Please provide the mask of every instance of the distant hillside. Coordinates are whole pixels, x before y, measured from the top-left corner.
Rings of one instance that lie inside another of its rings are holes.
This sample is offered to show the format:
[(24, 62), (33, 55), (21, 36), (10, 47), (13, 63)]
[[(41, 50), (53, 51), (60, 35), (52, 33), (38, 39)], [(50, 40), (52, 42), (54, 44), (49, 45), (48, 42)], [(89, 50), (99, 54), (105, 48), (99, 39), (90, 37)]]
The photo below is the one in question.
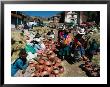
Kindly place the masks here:
[(39, 16), (31, 16), (32, 19), (40, 19), (42, 21), (48, 21), (48, 18), (46, 18)]

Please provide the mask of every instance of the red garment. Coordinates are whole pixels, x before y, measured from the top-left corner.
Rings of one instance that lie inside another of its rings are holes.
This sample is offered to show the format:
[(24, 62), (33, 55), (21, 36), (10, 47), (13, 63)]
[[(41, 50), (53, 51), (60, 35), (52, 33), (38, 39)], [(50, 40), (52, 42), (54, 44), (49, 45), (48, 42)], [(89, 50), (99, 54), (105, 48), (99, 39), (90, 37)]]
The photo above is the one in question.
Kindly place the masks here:
[(78, 41), (78, 39), (76, 38), (74, 38), (74, 42), (77, 43)]
[(59, 36), (60, 35), (61, 38), (63, 36), (64, 32), (60, 32)]

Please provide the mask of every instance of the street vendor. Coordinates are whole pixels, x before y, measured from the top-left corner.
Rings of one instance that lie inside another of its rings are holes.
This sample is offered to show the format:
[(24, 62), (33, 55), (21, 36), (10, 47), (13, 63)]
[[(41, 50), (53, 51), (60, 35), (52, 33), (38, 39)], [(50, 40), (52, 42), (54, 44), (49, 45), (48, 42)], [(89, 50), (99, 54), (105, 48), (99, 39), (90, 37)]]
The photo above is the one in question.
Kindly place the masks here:
[(27, 59), (26, 60), (27, 54), (25, 49), (22, 49), (19, 54), (19, 59), (18, 57), (12, 65), (11, 63), (11, 76), (16, 76), (17, 71), (19, 70), (23, 70), (23, 73), (25, 71), (28, 66)]
[(74, 40), (75, 46), (74, 51), (75, 49), (74, 54), (75, 60), (80, 60), (80, 58), (84, 57), (85, 53), (85, 51), (83, 45), (84, 42), (81, 42), (82, 38), (82, 37), (85, 33), (85, 29), (84, 28), (79, 30), (77, 35), (75, 36)]
[(33, 43), (32, 46), (36, 51), (37, 52), (42, 49), (40, 44), (39, 41), (40, 43), (40, 38), (37, 38), (31, 42)]
[(59, 56), (60, 54), (62, 61), (65, 57), (66, 58), (70, 56), (70, 49), (71, 51), (70, 46), (72, 39), (69, 32), (65, 31), (65, 33), (64, 33), (62, 42), (60, 42), (60, 43)]

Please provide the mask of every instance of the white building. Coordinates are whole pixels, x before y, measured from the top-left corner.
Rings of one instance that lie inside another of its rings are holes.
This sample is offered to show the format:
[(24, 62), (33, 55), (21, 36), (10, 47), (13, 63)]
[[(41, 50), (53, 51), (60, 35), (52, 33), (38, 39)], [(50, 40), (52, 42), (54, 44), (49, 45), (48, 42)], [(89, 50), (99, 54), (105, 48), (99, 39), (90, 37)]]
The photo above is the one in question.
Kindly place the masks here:
[(76, 13), (73, 11), (66, 11), (65, 14), (65, 22), (67, 23), (71, 23), (72, 21), (74, 25), (73, 26), (77, 24), (77, 13)]

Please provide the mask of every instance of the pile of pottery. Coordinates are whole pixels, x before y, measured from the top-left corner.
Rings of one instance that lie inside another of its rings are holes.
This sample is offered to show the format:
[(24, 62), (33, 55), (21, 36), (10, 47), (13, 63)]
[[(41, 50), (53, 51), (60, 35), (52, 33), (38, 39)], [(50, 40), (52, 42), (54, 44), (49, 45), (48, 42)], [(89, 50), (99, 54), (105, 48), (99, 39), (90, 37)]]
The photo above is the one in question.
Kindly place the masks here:
[(51, 39), (47, 39), (43, 40), (44, 43), (46, 47), (46, 49), (48, 49), (52, 51), (55, 51), (56, 49), (56, 43), (50, 38)]
[(38, 58), (35, 59), (35, 61), (30, 62), (29, 65), (32, 69), (33, 66), (35, 69), (33, 69), (34, 71), (31, 76), (34, 77), (59, 77), (61, 73), (62, 74), (64, 72), (64, 68), (61, 64), (61, 61), (53, 51), (55, 50), (55, 45), (53, 41), (51, 40), (48, 40), (44, 41), (44, 42), (46, 46), (46, 50), (45, 50), (42, 52), (38, 54)]
[(92, 77), (99, 77), (100, 75), (100, 67), (97, 65), (92, 63), (91, 61), (87, 60), (83, 63), (85, 64), (81, 64), (80, 67), (82, 70), (86, 72), (87, 76)]

